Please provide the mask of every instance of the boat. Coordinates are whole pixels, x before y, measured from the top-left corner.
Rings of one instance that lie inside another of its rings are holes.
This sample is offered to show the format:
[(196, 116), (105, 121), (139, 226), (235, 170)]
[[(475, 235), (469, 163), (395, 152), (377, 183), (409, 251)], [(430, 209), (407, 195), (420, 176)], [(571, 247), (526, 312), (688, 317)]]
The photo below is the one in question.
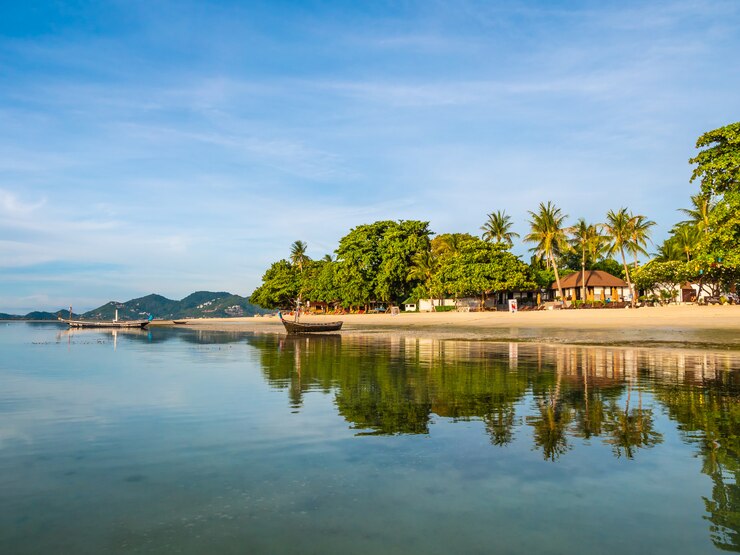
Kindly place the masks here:
[(60, 321), (68, 324), (70, 328), (115, 328), (119, 329), (144, 328), (149, 324), (149, 320), (123, 321), (100, 321), (78, 320), (67, 320), (60, 318)]
[(114, 320), (110, 321), (80, 320), (76, 320), (72, 319), (73, 313), (71, 305), (69, 311), (69, 319), (64, 319), (60, 316), (57, 318), (62, 322), (68, 324), (70, 328), (74, 328), (79, 329), (83, 328), (94, 329), (104, 328), (125, 329), (139, 329), (147, 327), (152, 319), (151, 315), (148, 320), (136, 320), (122, 321), (118, 320), (118, 309), (115, 310), (115, 315)]
[(173, 324), (180, 325), (185, 325), (188, 323), (187, 320), (175, 320), (174, 319)]
[(343, 324), (343, 321), (339, 321), (320, 323), (304, 323), (295, 321), (293, 322), (283, 319), (282, 313), (278, 313), (281, 321), (289, 334), (311, 333), (336, 331), (340, 330)]

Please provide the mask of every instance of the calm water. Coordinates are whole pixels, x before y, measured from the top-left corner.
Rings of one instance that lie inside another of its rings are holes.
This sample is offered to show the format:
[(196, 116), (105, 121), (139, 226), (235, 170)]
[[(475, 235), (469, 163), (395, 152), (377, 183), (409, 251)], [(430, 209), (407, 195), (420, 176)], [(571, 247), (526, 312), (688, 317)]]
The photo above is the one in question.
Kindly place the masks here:
[(740, 353), (548, 346), (352, 335), (292, 339), (284, 336), (166, 330), (132, 333), (94, 331), (69, 333), (54, 325), (9, 324), (0, 326), (0, 553), (440, 553), (711, 553), (740, 550)]

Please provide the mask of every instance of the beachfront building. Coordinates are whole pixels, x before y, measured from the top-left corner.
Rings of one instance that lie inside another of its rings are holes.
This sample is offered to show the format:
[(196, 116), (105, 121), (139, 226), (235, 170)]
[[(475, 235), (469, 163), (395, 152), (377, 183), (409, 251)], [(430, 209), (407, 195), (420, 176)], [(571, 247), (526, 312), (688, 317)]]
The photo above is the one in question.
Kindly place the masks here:
[(436, 307), (452, 307), (456, 306), (454, 299), (419, 299), (418, 308), (419, 312), (434, 312), (436, 309)]
[[(630, 292), (628, 285), (625, 281), (604, 271), (597, 270), (585, 271), (586, 299), (582, 299), (583, 273), (579, 271), (563, 277), (560, 281), (565, 301), (584, 300), (588, 302), (601, 301), (619, 302), (629, 300)], [(558, 293), (557, 283), (553, 282), (550, 288), (553, 299)]]

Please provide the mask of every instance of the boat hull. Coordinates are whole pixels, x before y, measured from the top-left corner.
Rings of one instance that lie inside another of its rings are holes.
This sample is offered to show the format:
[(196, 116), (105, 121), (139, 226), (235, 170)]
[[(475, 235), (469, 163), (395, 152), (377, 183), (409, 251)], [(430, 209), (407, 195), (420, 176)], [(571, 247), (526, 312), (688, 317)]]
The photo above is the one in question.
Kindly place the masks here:
[(149, 321), (145, 320), (139, 321), (83, 321), (63, 320), (63, 322), (68, 324), (70, 328), (109, 328), (126, 329), (137, 328), (141, 329), (149, 325)]
[(341, 329), (343, 322), (341, 321), (322, 323), (308, 323), (292, 322), (281, 319), (286, 331), (291, 334), (298, 334), (324, 332), (337, 331)]

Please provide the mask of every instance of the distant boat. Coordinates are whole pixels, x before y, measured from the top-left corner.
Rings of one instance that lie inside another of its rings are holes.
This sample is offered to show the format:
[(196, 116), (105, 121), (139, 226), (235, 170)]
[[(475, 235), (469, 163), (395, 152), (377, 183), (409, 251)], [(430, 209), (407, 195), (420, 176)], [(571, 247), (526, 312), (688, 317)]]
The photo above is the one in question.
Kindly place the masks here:
[(187, 321), (185, 320), (174, 320), (173, 323), (177, 325), (183, 325), (187, 324)]
[(150, 321), (152, 320), (152, 316), (147, 320), (118, 321), (118, 309), (115, 310), (115, 320), (109, 321), (72, 320), (73, 313), (71, 305), (69, 311), (70, 318), (66, 320), (60, 317), (57, 318), (63, 322), (68, 324), (70, 328), (112, 328), (121, 329), (144, 328), (149, 325)]
[(288, 321), (283, 318), (282, 313), (277, 313), (287, 332), (295, 334), (336, 331), (340, 330), (343, 324), (343, 321), (338, 321), (322, 323), (305, 323)]
[(149, 325), (149, 320), (127, 321), (96, 321), (74, 320), (67, 320), (60, 318), (60, 321), (68, 324), (70, 328), (116, 328), (120, 329), (127, 328), (125, 329), (136, 328), (144, 328)]

